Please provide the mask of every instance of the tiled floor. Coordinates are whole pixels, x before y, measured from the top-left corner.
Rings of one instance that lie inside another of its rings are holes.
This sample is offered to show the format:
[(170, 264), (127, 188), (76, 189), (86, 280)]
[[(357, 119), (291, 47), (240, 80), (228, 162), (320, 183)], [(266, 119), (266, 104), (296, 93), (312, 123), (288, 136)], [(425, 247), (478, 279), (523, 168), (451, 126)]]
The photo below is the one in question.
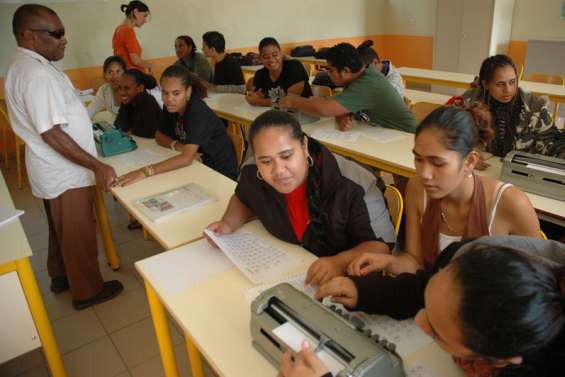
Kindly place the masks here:
[[(142, 280), (135, 270), (134, 262), (163, 251), (155, 241), (144, 241), (140, 230), (132, 231), (127, 230), (128, 215), (117, 202), (107, 196), (106, 203), (112, 227), (114, 240), (121, 259), (120, 271), (112, 271), (106, 264), (101, 242), (99, 242), (101, 270), (105, 279), (119, 279), (124, 285), (125, 291), (113, 300), (82, 311), (75, 311), (72, 307), (69, 293), (54, 295), (49, 289), (50, 280), (46, 270), (48, 228), (42, 201), (33, 197), (28, 184), (21, 190), (16, 189), (15, 164), (12, 160), (12, 168), (7, 170), (2, 167), (2, 171), (9, 187), (16, 207), (26, 211), (21, 220), (33, 252), (31, 261), (43, 298), (69, 377), (159, 377), (164, 376)], [(50, 377), (42, 351), (39, 349), (0, 365), (0, 377)], [(181, 376), (190, 376), (187, 353), (179, 327), (172, 323), (171, 329)], [(213, 372), (205, 365), (206, 375), (213, 376)]]

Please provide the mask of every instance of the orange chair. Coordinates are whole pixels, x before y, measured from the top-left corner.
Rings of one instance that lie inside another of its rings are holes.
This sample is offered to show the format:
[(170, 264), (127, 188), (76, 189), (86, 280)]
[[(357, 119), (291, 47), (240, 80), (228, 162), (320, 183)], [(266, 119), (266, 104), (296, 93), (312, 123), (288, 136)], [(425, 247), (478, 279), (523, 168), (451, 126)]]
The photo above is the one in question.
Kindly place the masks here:
[(437, 108), (442, 106), (441, 104), (426, 102), (417, 102), (412, 105), (410, 110), (411, 110), (418, 124), (429, 114)]
[[(531, 81), (535, 82), (552, 84), (556, 85), (565, 86), (565, 79), (563, 76), (556, 74), (551, 75), (540, 73), (529, 73), (526, 78), (526, 81)], [(555, 104), (555, 109), (553, 114), (554, 122), (558, 122), (557, 121), (559, 114), (559, 109), (560, 105), (557, 101)]]
[(401, 194), (399, 190), (395, 187), (387, 184), (384, 193), (384, 197), (386, 201), (396, 234), (398, 235), (399, 230), (403, 211), (403, 199)]
[[(25, 147), (25, 143), (15, 133), (14, 136), (15, 145), (16, 153), (16, 157), (17, 179), (17, 185), (18, 189), (23, 189), (23, 165), (21, 149), (23, 147)], [(8, 126), (6, 127), (10, 127), (10, 121), (7, 110), (6, 104), (3, 99), (0, 103), (0, 112), (5, 121)], [(8, 167), (7, 158), (7, 129), (8, 128), (4, 129), (5, 151), (5, 163)]]

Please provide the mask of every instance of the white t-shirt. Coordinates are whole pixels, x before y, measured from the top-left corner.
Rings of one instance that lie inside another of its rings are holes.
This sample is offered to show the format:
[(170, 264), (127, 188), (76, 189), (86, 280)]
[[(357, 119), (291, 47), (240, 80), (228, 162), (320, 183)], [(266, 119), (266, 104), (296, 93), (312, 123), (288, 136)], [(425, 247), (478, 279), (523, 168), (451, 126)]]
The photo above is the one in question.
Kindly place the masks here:
[(119, 109), (120, 105), (115, 103), (114, 94), (111, 86), (108, 83), (104, 83), (98, 90), (94, 98), (87, 107), (88, 113), (91, 118), (97, 113), (104, 109), (117, 116)]
[(93, 156), (97, 156), (90, 119), (87, 111), (77, 95), (69, 78), (45, 58), (33, 51), (18, 47), (8, 70), (5, 80), (5, 94), (13, 130), (26, 143), (26, 166), (33, 194), (38, 198), (53, 199), (69, 189), (90, 186), (95, 183), (93, 172), (70, 161), (58, 153), (42, 140), (41, 134), (58, 125), (84, 150)]

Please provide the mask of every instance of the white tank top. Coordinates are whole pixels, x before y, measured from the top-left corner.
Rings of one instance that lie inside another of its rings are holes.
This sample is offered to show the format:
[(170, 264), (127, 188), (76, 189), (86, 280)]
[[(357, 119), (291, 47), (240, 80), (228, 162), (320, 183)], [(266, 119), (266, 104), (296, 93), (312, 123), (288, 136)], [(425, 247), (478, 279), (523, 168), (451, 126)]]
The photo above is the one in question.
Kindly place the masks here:
[[(509, 183), (504, 183), (500, 182), (495, 191), (495, 199), (493, 203), (489, 217), (488, 227), (489, 235), (491, 235), (491, 229), (496, 213), (499, 202), (502, 195), (507, 188), (513, 185)], [(452, 243), (462, 241), (462, 235), (447, 235), (439, 232), (438, 237), (438, 241), (440, 253), (448, 246)], [(427, 206), (427, 198), (425, 190), (423, 192), (423, 201), (424, 213)]]

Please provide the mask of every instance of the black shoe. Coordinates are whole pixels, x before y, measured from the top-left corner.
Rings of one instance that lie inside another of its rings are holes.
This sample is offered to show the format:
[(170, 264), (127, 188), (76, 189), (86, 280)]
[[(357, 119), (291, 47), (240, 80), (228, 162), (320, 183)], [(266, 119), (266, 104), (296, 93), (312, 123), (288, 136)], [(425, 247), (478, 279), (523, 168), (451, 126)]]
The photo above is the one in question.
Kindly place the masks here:
[(50, 289), (53, 293), (58, 294), (63, 292), (69, 289), (69, 283), (67, 277), (62, 276), (64, 277), (60, 277), (52, 278), (51, 283)]
[(132, 221), (131, 219), (127, 227), (130, 231), (133, 230), (141, 229), (142, 227), (142, 226), (137, 220), (133, 219)]
[(89, 299), (83, 300), (73, 300), (72, 302), (74, 309), (78, 310), (82, 310), (94, 305), (107, 301), (117, 296), (123, 290), (123, 286), (120, 282), (115, 280), (104, 282), (103, 290), (93, 297)]

